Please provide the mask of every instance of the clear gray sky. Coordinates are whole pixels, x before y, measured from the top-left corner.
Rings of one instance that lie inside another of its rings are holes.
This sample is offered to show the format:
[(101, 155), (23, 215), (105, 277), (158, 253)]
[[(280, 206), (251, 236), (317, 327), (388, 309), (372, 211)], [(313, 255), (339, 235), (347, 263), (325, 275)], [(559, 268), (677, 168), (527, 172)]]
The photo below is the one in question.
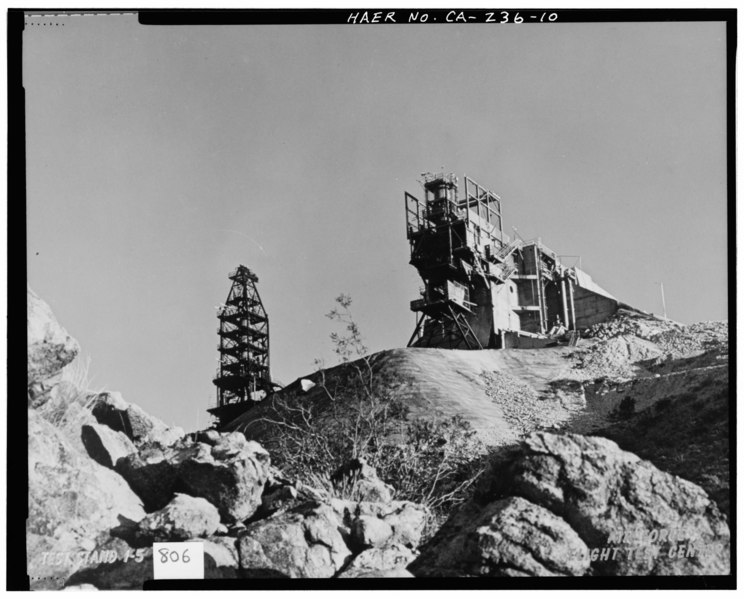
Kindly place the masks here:
[(216, 307), (229, 292), (228, 272), (242, 262), (258, 274), (260, 291), (271, 320), (272, 374), (285, 384), (311, 371), (316, 356), (332, 363), (327, 313), (339, 291), (352, 294), (354, 313), (372, 351), (405, 345), (415, 323), (408, 306), (421, 284), (408, 258), (403, 205), (403, 190), (419, 194), (418, 174), (441, 168), (471, 177), (502, 196), (507, 232), (515, 225), (524, 238), (537, 237), (560, 254), (582, 255), (582, 267), (616, 297), (642, 309), (662, 313), (658, 281), (664, 283), (669, 317), (686, 323), (727, 317), (725, 28), (719, 23), (368, 26), (144, 27), (130, 16), (66, 17), (64, 26), (28, 26), (24, 34), (24, 82), (27, 96), (28, 280), (90, 356), (94, 384), (116, 390), (166, 421), (190, 429), (207, 424), (205, 409), (215, 400), (211, 379), (217, 363)]

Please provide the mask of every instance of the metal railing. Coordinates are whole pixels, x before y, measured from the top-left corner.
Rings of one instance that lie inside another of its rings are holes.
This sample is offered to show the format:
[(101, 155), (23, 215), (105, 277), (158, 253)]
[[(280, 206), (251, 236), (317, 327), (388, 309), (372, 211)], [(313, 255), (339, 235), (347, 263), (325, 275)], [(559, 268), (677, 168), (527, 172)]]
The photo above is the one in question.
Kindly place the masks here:
[(517, 270), (516, 265), (504, 264), (501, 271), (501, 277), (504, 282), (511, 277)]
[(243, 273), (246, 275), (246, 280), (250, 280), (254, 282), (258, 282), (258, 278), (251, 270), (244, 266), (241, 265), (236, 268), (228, 273), (228, 278), (233, 279), (237, 278), (238, 274)]
[(427, 184), (438, 180), (442, 180), (453, 185), (457, 186), (458, 180), (454, 173), (446, 173), (442, 171), (436, 173), (426, 172), (428, 173), (422, 173), (422, 178), (421, 180), (422, 184)]
[(512, 253), (522, 247), (523, 243), (519, 238), (513, 240), (509, 243), (503, 246), (496, 252), (495, 257), (502, 261)]

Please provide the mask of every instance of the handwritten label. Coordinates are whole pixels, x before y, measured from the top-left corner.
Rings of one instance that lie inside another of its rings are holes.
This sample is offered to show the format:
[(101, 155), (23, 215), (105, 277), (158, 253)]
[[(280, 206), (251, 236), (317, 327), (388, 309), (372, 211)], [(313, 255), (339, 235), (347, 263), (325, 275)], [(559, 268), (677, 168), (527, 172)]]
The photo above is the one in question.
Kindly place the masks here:
[(153, 569), (154, 579), (204, 579), (204, 547), (202, 542), (170, 542), (168, 543), (153, 543)]
[(429, 22), (450, 23), (511, 23), (515, 24), (528, 23), (552, 23), (558, 20), (559, 16), (557, 12), (550, 12), (535, 10), (512, 11), (500, 10), (489, 11), (457, 10), (439, 10), (427, 12), (419, 11), (369, 11), (355, 10), (348, 13), (346, 22), (350, 24), (412, 23), (425, 23)]

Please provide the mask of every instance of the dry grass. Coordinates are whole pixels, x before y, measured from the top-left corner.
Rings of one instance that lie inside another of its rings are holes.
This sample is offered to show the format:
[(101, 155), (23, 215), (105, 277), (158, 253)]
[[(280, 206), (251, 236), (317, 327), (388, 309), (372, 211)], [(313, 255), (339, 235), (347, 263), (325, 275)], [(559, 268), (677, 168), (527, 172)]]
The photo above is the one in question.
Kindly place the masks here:
[(63, 369), (58, 384), (50, 391), (51, 397), (47, 402), (38, 408), (38, 412), (42, 417), (64, 433), (76, 433), (79, 429), (91, 416), (91, 412), (97, 396), (102, 390), (93, 388), (93, 383), (90, 373), (90, 355), (85, 357), (79, 356)]

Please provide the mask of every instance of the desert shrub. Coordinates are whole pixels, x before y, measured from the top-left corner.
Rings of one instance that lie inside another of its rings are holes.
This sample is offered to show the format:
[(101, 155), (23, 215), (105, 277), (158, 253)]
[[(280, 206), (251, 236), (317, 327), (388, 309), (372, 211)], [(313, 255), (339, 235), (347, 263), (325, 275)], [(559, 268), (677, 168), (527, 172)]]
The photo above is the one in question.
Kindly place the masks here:
[(672, 401), (671, 398), (666, 397), (661, 399), (657, 401), (656, 406), (657, 412), (668, 410), (671, 406)]
[(621, 401), (618, 406), (614, 409), (610, 415), (613, 420), (626, 420), (633, 416), (635, 412), (635, 399), (630, 396), (625, 396)]
[(678, 395), (676, 400), (679, 402), (690, 402), (695, 400), (698, 394), (690, 391), (687, 391), (683, 393), (679, 395)]
[(374, 456), (390, 439), (400, 435), (403, 421), (408, 413), (407, 409), (396, 397), (392, 390), (375, 384), (372, 389), (360, 390), (354, 382), (354, 378), (344, 376), (344, 382), (334, 380), (332, 398), (329, 402), (306, 401), (301, 397), (295, 396), (272, 398), (272, 416), (262, 418), (265, 423), (272, 425), (273, 435), (269, 442), (272, 458), (287, 474), (301, 478), (311, 475), (328, 478), (345, 460), (353, 458), (364, 458), (373, 463), (369, 456)]
[[(351, 458), (362, 458), (377, 470), (378, 476), (395, 489), (395, 498), (423, 504), (430, 508), (431, 518), (426, 530), (432, 531), (444, 521), (454, 508), (468, 498), (472, 485), (487, 466), (487, 449), (477, 436), (469, 423), (459, 416), (441, 420), (405, 420), (408, 410), (395, 396), (382, 392), (369, 399), (328, 413), (316, 404), (304, 405), (284, 400), (271, 448), (272, 461), (288, 475), (312, 486), (325, 489), (341, 499), (357, 500), (350, 485), (348, 489), (331, 484), (331, 476), (338, 467)], [(342, 418), (337, 415), (346, 412)], [(337, 396), (336, 401), (344, 401)]]
[(715, 377), (708, 376), (704, 378), (695, 384), (691, 389), (695, 392), (699, 392), (704, 390), (712, 386), (715, 386), (718, 382)]
[(488, 461), (488, 451), (468, 422), (458, 415), (448, 419), (431, 421), (419, 419), (409, 422), (404, 442), (382, 447), (380, 451), (368, 458), (369, 462), (376, 467), (380, 476), (397, 490), (397, 497), (426, 505), (431, 512), (432, 518), (427, 527), (431, 530), (439, 527), (452, 511), (469, 497), (474, 482), (485, 471)]
[(459, 416), (446, 419), (409, 419), (409, 409), (401, 399), (402, 386), (374, 372), (359, 330), (351, 315), (349, 296), (341, 295), (336, 300), (336, 307), (326, 316), (345, 328), (330, 335), (343, 367), (335, 369), (332, 380), (321, 367), (316, 376), (326, 401), (304, 401), (303, 396), (275, 396), (272, 400), (272, 415), (262, 419), (272, 426), (273, 435), (269, 445), (273, 461), (287, 474), (314, 486), (325, 488), (346, 499), (353, 499), (347, 490), (334, 488), (330, 481), (332, 473), (345, 461), (352, 458), (363, 458), (376, 469), (379, 477), (395, 488), (395, 498), (425, 504), (432, 514), (426, 530), (430, 532), (447, 517), (451, 510), (466, 499), (476, 478), (486, 469), (487, 450), (468, 422)]

